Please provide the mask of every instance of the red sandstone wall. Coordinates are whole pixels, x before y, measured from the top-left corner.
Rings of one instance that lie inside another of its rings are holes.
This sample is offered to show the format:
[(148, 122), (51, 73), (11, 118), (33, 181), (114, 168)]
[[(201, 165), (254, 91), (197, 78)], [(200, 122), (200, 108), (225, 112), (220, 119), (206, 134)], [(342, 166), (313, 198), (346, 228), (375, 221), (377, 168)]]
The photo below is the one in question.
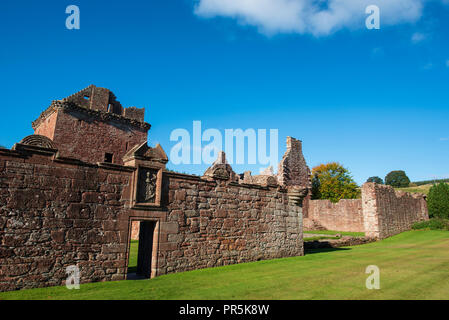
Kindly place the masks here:
[(45, 119), (45, 121), (35, 130), (35, 134), (45, 136), (52, 140), (53, 140), (54, 136), (54, 129), (56, 126), (58, 113), (54, 112), (56, 113), (53, 113)]
[(302, 142), (298, 140), (291, 137), (287, 137), (287, 149), (285, 153), (278, 166), (278, 171), (277, 176), (278, 180), (281, 185), (294, 186), (300, 186), (304, 187), (311, 188), (310, 171), (309, 167), (308, 167), (302, 152)]
[(73, 111), (69, 114), (61, 111), (57, 111), (58, 115), (55, 124), (54, 134), (51, 138), (48, 134), (50, 131), (46, 125), (44, 129), (37, 128), (36, 134), (41, 134), (50, 138), (55, 142), (62, 157), (68, 157), (77, 159), (91, 163), (104, 162), (106, 152), (114, 154), (113, 163), (118, 164), (123, 164), (122, 159), (126, 152), (136, 145), (141, 144), (147, 140), (147, 132), (143, 129), (130, 129), (130, 127), (113, 121), (109, 123), (92, 119), (87, 115)]
[(138, 221), (133, 221), (131, 225), (131, 239), (134, 240), (139, 240), (140, 224), (140, 222)]
[(120, 280), (125, 279), (127, 270), (128, 243), (132, 219), (153, 219), (158, 221), (156, 233), (157, 255), (153, 275), (274, 258), (302, 255), (303, 251), (301, 216), (298, 207), (289, 205), (286, 191), (276, 187), (246, 186), (220, 181), (207, 181), (192, 176), (164, 173), (162, 196), (162, 207), (150, 210), (127, 209), (132, 171), (124, 167), (110, 168), (86, 164), (73, 164), (67, 161), (53, 160), (54, 155), (40, 155), (22, 151), (0, 151), (0, 291), (59, 285), (65, 284), (67, 266), (76, 265), (80, 268), (81, 282)]
[(318, 229), (359, 232), (365, 232), (366, 236), (382, 239), (411, 229), (411, 227), (415, 222), (429, 219), (426, 200), (424, 195), (420, 194), (413, 194), (399, 191), (395, 191), (393, 187), (369, 183), (365, 183), (362, 188), (362, 200), (342, 200), (335, 204), (327, 200), (310, 200), (305, 202), (304, 230), (320, 230)]
[(277, 188), (261, 187), (246, 187), (235, 184), (228, 185), (220, 181), (208, 181), (175, 174), (167, 174), (166, 189), (168, 200), (167, 206), (168, 210), (166, 229), (167, 242), (161, 249), (165, 250), (164, 261), (159, 266), (162, 273), (197, 269), (265, 259), (303, 255), (302, 229), (298, 206), (289, 206), (286, 192), (279, 192)]
[(356, 232), (364, 232), (364, 228), (362, 208), (362, 200), (358, 199), (342, 199), (337, 203), (333, 203), (328, 200), (309, 200), (307, 203), (307, 217), (304, 218), (304, 230), (330, 230)]
[(125, 278), (126, 266), (126, 252), (128, 229), (128, 212), (123, 209), (122, 194), (129, 182), (131, 172), (89, 166), (75, 165), (51, 160), (51, 156), (26, 155), (4, 150), (0, 155), (0, 291), (58, 285), (63, 285), (67, 277), (66, 268), (71, 265), (79, 265), (81, 273), (81, 282), (113, 280), (121, 280)]
[(429, 219), (428, 215), (427, 204), (424, 195), (418, 194), (413, 194), (400, 191), (395, 191), (393, 187), (371, 183), (365, 183), (362, 188), (362, 194), (365, 230), (367, 236), (383, 239), (411, 229), (411, 227), (415, 222)]

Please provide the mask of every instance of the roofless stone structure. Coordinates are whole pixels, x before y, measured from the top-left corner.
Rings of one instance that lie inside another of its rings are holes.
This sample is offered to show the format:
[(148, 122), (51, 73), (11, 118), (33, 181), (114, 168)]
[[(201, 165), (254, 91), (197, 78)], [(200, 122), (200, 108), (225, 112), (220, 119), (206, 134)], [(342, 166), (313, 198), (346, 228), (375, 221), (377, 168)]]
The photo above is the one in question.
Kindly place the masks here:
[(169, 273), (259, 260), (304, 255), (303, 222), (307, 228), (337, 229), (341, 231), (362, 231), (372, 238), (384, 238), (409, 229), (414, 222), (428, 219), (427, 206), (424, 196), (398, 192), (389, 187), (369, 183), (362, 186), (362, 199), (346, 200), (333, 204), (326, 200), (310, 200), (310, 171), (303, 156), (301, 141), (287, 137), (287, 150), (280, 163), (276, 176), (271, 167), (255, 177), (249, 172), (236, 175), (223, 152), (202, 177), (166, 171), (167, 155), (159, 144), (154, 149), (147, 145), (147, 136), (150, 125), (144, 121), (144, 109), (122, 107), (112, 92), (93, 85), (65, 99), (54, 101), (33, 124), (35, 134), (24, 138), (10, 150), (0, 148), (0, 291), (48, 286), (63, 285), (67, 278), (67, 267), (79, 267), (81, 283), (127, 279), (131, 237), (139, 239), (137, 274), (149, 278)]
[(10, 150), (0, 149), (0, 290), (4, 291), (64, 284), (67, 278), (66, 269), (70, 266), (79, 266), (81, 283), (127, 279), (130, 242), (133, 226), (138, 226), (139, 249), (137, 273), (148, 278), (168, 273), (267, 259), (303, 255), (301, 200), (307, 193), (310, 183), (308, 175), (309, 170), (302, 155), (301, 142), (288, 137), (288, 147), (277, 176), (268, 171), (256, 176), (249, 174), (237, 175), (226, 161), (225, 154), (221, 153), (218, 160), (200, 177), (170, 172), (165, 169), (168, 158), (160, 145), (152, 148), (147, 145), (147, 135), (150, 125), (144, 121), (144, 109), (122, 107), (110, 90), (92, 85), (65, 99), (54, 101), (32, 124), (36, 134), (25, 138)]

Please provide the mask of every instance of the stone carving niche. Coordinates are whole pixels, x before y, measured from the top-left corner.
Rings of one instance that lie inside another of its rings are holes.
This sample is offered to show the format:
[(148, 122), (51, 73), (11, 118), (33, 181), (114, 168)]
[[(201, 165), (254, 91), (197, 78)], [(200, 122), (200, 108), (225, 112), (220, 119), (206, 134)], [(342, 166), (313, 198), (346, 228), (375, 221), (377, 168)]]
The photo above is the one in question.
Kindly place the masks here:
[(153, 204), (156, 202), (157, 184), (157, 176), (159, 170), (150, 168), (140, 167), (139, 166), (138, 173), (137, 193), (136, 197), (137, 203), (148, 204)]
[(131, 181), (131, 207), (149, 208), (152, 207), (160, 207), (161, 203), (161, 197), (162, 179), (163, 171), (168, 160), (167, 156), (160, 145), (158, 145), (154, 148), (149, 147), (146, 142), (136, 146), (127, 153), (123, 159), (126, 166), (131, 166), (136, 168)]

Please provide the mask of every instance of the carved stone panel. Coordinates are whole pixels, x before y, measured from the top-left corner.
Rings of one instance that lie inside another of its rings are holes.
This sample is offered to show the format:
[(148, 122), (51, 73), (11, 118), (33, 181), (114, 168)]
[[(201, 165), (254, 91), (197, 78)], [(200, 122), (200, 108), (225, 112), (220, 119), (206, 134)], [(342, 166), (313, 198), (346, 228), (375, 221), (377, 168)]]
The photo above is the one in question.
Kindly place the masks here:
[(149, 168), (139, 167), (139, 174), (138, 178), (136, 199), (138, 203), (147, 204), (156, 203), (157, 183), (158, 170)]
[(225, 180), (228, 180), (230, 178), (230, 174), (228, 172), (225, 168), (218, 168), (214, 170), (213, 174), (214, 178)]

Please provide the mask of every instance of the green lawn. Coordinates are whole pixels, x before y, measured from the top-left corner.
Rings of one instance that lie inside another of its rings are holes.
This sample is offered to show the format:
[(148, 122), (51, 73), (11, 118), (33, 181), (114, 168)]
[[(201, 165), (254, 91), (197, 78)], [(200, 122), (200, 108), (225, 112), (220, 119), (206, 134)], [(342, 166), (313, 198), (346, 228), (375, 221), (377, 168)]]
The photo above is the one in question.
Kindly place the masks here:
[(311, 231), (302, 231), (305, 233), (312, 234), (316, 234), (333, 235), (340, 234), (343, 236), (347, 236), (362, 237), (366, 236), (364, 232), (346, 232), (342, 231), (324, 230), (313, 230)]
[[(410, 231), (382, 241), (359, 246), (322, 251), (309, 252), (306, 256), (256, 262), (168, 275), (149, 280), (125, 281), (97, 283), (82, 285), (80, 290), (69, 290), (64, 287), (47, 288), (5, 293), (0, 293), (0, 299), (449, 299), (449, 231)], [(369, 290), (365, 288), (366, 275), (365, 270), (368, 265), (378, 265), (381, 275), (381, 290)]]
[(130, 252), (129, 259), (128, 268), (128, 272), (133, 273), (135, 273), (137, 268), (138, 247), (138, 240), (131, 240)]

